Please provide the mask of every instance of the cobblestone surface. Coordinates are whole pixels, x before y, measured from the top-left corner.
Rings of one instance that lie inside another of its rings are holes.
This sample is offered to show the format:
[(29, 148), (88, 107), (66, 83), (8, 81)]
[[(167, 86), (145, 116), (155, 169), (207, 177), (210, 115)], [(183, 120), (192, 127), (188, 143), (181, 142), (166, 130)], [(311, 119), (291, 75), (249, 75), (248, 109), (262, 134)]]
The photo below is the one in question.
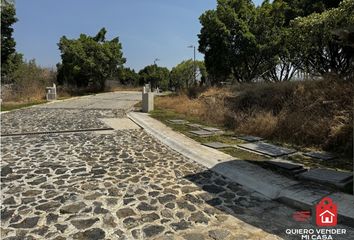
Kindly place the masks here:
[(53, 102), (50, 104), (37, 105), (36, 108), (67, 109), (125, 109), (125, 110), (129, 109), (137, 102), (141, 100), (141, 92), (111, 92), (107, 93), (99, 94), (88, 96), (72, 99), (65, 101)]
[(41, 132), (56, 131), (73, 130), (94, 129), (107, 128), (107, 126), (98, 119), (101, 118), (108, 118), (121, 117), (125, 114), (123, 110), (108, 110), (86, 109), (51, 109), (29, 108), (27, 109), (14, 111), (2, 115), (1, 134), (13, 134), (24, 133)]
[[(304, 227), (312, 227), (308, 224), (301, 226), (292, 220), (294, 210), (276, 202), (270, 201), (255, 193), (193, 162), (160, 143), (142, 130), (119, 130), (106, 134), (91, 132), (12, 136), (2, 137), (1, 192), (1, 239), (183, 239), (191, 240), (206, 239), (269, 239), (290, 238), (285, 235), (285, 228)], [(37, 131), (67, 127), (72, 129), (91, 127), (90, 123), (97, 124), (102, 113), (73, 110), (64, 119), (62, 110), (51, 111), (45, 110), (29, 109), (3, 115), (2, 131), (15, 132), (19, 126), (22, 132)], [(52, 117), (56, 118), (57, 124), (48, 125), (35, 122)], [(348, 237), (354, 232), (349, 230)], [(66, 121), (60, 124), (60, 119)]]

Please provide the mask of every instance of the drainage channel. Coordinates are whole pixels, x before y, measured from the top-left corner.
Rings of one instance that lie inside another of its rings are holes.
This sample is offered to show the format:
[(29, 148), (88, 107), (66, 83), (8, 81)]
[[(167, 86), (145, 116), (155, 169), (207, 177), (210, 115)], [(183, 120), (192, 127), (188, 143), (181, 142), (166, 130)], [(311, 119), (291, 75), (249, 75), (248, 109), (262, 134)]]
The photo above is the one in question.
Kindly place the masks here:
[(94, 128), (92, 129), (87, 129), (69, 130), (55, 131), (37, 132), (18, 133), (6, 134), (1, 134), (0, 137), (18, 136), (35, 135), (51, 134), (62, 133), (69, 133), (86, 132), (102, 131), (111, 130), (115, 130), (112, 128)]

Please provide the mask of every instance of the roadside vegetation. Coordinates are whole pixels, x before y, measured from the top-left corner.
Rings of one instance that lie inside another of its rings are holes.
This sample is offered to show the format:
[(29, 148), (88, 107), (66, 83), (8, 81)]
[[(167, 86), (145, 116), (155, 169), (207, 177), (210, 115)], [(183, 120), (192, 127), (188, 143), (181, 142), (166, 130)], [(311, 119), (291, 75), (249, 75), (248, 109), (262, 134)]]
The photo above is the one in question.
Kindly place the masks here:
[[(218, 0), (216, 9), (207, 11), (199, 18), (202, 26), (199, 36), (199, 51), (205, 54), (205, 64), (207, 79), (203, 84), (196, 82), (190, 86), (181, 88), (176, 95), (156, 98), (156, 106), (161, 111), (166, 110), (197, 119), (205, 123), (221, 126), (237, 134), (248, 134), (262, 137), (281, 144), (289, 144), (293, 147), (332, 151), (344, 156), (353, 156), (353, 103), (354, 79), (353, 74), (354, 64), (353, 60), (354, 48), (353, 38), (354, 32), (354, 20), (353, 16), (354, 2), (350, 0), (336, 1), (290, 1), (284, 0), (264, 1), (262, 5), (257, 7), (249, 0)], [(352, 161), (347, 158), (348, 164), (352, 166)]]
[(203, 123), (222, 127), (238, 134), (254, 135), (277, 142), (289, 143), (295, 146), (333, 151), (346, 155), (351, 156), (353, 144), (353, 124), (352, 99), (354, 86), (352, 81), (331, 80), (291, 82), (285, 82), (277, 84), (266, 83), (250, 84), (224, 88), (210, 88), (195, 98), (191, 98), (187, 93), (158, 97), (155, 101), (156, 108), (160, 111), (166, 110), (188, 118), (195, 119)]
[(1, 111), (9, 111), (17, 109), (19, 109), (32, 106), (35, 105), (42, 104), (48, 102), (45, 100), (35, 100), (31, 101), (27, 101), (23, 103), (19, 102), (7, 102), (2, 104), (1, 107)]
[(12, 35), (13, 31), (12, 25), (17, 22), (16, 13), (14, 5), (5, 0), (1, 0), (1, 5), (1, 85), (2, 111), (18, 108), (22, 106), (27, 106), (35, 104), (42, 103), (45, 96), (45, 87), (53, 84), (56, 80), (56, 72), (54, 69), (46, 68), (39, 66), (34, 59), (26, 61), (22, 54), (17, 52), (15, 48), (16, 43)]
[[(200, 117), (196, 116), (186, 115), (182, 113), (178, 113), (177, 111), (168, 110), (164, 109), (158, 109), (151, 112), (151, 116), (156, 119), (162, 122), (170, 127), (174, 130), (180, 132), (189, 137), (201, 143), (214, 142), (221, 142), (227, 144), (233, 145), (244, 142), (241, 140), (234, 139), (235, 134), (231, 131), (226, 130), (224, 134), (205, 137), (200, 137), (188, 132), (196, 129), (183, 124), (174, 124), (168, 121), (168, 120), (181, 118), (189, 121), (190, 123), (205, 124), (205, 122)], [(261, 161), (267, 159), (268, 157), (263, 156), (243, 150), (231, 147), (230, 148), (226, 148), (222, 150), (226, 153), (243, 160)], [(221, 127), (217, 125), (209, 124), (209, 126), (216, 126)]]

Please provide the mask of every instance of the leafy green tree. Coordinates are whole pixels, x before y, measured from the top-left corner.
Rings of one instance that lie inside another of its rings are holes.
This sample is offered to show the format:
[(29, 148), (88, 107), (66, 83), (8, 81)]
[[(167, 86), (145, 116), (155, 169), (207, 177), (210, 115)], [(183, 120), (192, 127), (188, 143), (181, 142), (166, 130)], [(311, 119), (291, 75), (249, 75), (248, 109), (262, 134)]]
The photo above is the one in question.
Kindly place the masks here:
[[(190, 60), (183, 61), (176, 66), (177, 67), (172, 68), (170, 75), (170, 86), (175, 88), (177, 90), (181, 89), (188, 88), (195, 85), (199, 82), (199, 84), (202, 84), (206, 82), (207, 75), (206, 70), (204, 64), (204, 62), (200, 61), (195, 61), (195, 63), (192, 59), (188, 59)], [(197, 81), (196, 83), (195, 79), (196, 77)]]
[(209, 74), (212, 75), (211, 79), (213, 79), (212, 85), (219, 81), (223, 81), (231, 75), (239, 82), (249, 82), (262, 73), (262, 65), (263, 59), (260, 53), (263, 39), (255, 33), (258, 32), (256, 27), (257, 21), (256, 8), (251, 0), (218, 0), (216, 10), (210, 10), (206, 12), (199, 18), (202, 25), (201, 33), (199, 35), (199, 51), (205, 54), (205, 64)]
[(13, 32), (13, 28), (12, 26), (17, 20), (16, 16), (16, 11), (14, 5), (3, 0), (1, 2), (1, 59), (2, 63), (6, 63), (8, 59), (11, 54), (15, 53), (15, 49), (16, 43), (13, 37), (12, 36)]
[(207, 70), (213, 85), (214, 84), (227, 78), (228, 78), (231, 73), (231, 67), (229, 55), (228, 42), (227, 36), (226, 34), (227, 30), (223, 23), (218, 18), (217, 12), (214, 10), (209, 10), (204, 13), (200, 18), (202, 26), (199, 36), (199, 46), (198, 50), (202, 53), (204, 53), (204, 57), (205, 65)]
[(353, 15), (354, 9), (354, 1), (350, 0), (345, 0), (340, 3), (339, 8), (334, 8), (321, 13), (315, 13), (303, 18), (297, 18), (292, 23), (293, 36), (297, 36), (293, 44), (298, 45), (301, 50), (298, 52), (299, 56), (303, 61), (303, 64), (306, 71), (315, 75), (332, 74), (336, 74), (344, 76), (352, 72), (353, 48), (348, 44), (344, 44), (337, 40), (338, 38), (336, 34), (339, 30), (350, 30), (354, 24), (354, 19)]
[(13, 75), (16, 71), (24, 62), (23, 58), (23, 54), (15, 52), (10, 55), (5, 63), (2, 63), (1, 70), (2, 75), (1, 82), (4, 83), (12, 83), (14, 82)]
[(257, 43), (260, 50), (259, 54), (263, 57), (262, 64), (263, 73), (259, 76), (266, 81), (277, 82), (291, 80), (294, 75), (301, 65), (301, 63), (294, 53), (298, 50), (292, 45), (290, 40), (292, 37), (291, 33), (286, 25), (286, 13), (288, 6), (283, 0), (274, 0), (271, 4), (269, 0), (265, 0), (261, 6), (257, 8), (257, 12), (256, 23), (252, 30), (257, 37)]
[(13, 79), (16, 86), (25, 87), (27, 87), (32, 84), (37, 84), (41, 86), (45, 86), (49, 84), (55, 80), (55, 75), (54, 71), (40, 67), (36, 62), (34, 58), (30, 60), (21, 62), (16, 70), (11, 74), (11, 78)]
[(134, 69), (126, 68), (121, 68), (123, 69), (119, 69), (118, 74), (118, 80), (119, 80), (121, 84), (126, 85), (138, 85), (139, 83), (139, 75), (140, 74), (136, 73)]
[[(217, 9), (207, 11), (199, 18), (202, 26), (199, 36), (199, 51), (205, 54), (205, 64), (211, 80), (213, 84), (231, 77), (239, 82), (248, 82), (258, 79), (275, 82), (291, 80), (295, 73), (299, 70), (306, 71), (320, 67), (325, 58), (331, 58), (331, 66), (320, 72), (344, 72), (335, 68), (348, 68), (348, 57), (344, 54), (350, 52), (330, 39), (331, 46), (328, 45), (329, 36), (333, 36), (334, 26), (341, 28), (345, 21), (349, 21), (347, 16), (344, 21), (340, 20), (343, 16), (349, 12), (342, 7), (343, 13), (336, 15), (336, 21), (342, 21), (342, 23), (330, 24), (328, 20), (325, 25), (317, 23), (316, 28), (312, 28), (309, 20), (306, 29), (302, 19), (317, 18), (312, 16), (329, 15), (335, 12), (339, 3), (344, 6), (344, 2), (354, 2), (350, 0), (323, 0), (265, 0), (261, 6), (257, 7), (249, 0), (217, 0)], [(307, 17), (302, 17), (314, 13), (318, 13)], [(322, 58), (315, 56), (322, 54)], [(293, 20), (298, 24), (292, 24)], [(332, 25), (329, 28), (326, 24)], [(313, 49), (317, 49), (317, 53)]]
[(58, 83), (63, 84), (68, 84), (68, 85), (80, 88), (89, 88), (96, 91), (101, 91), (104, 89), (106, 80), (116, 74), (119, 69), (122, 68), (126, 60), (123, 56), (121, 43), (117, 37), (109, 41), (105, 39), (106, 32), (105, 28), (102, 28), (97, 35), (93, 37), (83, 34), (82, 33), (78, 39), (69, 39), (64, 36), (61, 38), (58, 45), (61, 52), (62, 63), (57, 65), (58, 71)]
[(261, 45), (261, 54), (264, 58), (265, 64), (264, 68), (265, 72), (262, 74), (262, 78), (267, 81), (271, 81), (275, 82), (280, 81), (290, 81), (294, 75), (298, 70), (305, 71), (304, 60), (299, 54), (303, 49), (301, 44), (293, 44), (299, 41), (298, 36), (289, 25), (289, 21), (293, 20), (295, 17), (306, 16), (314, 12), (320, 13), (334, 7), (337, 7), (340, 1), (298, 0), (293, 1), (285, 0), (275, 0), (271, 2), (267, 0), (257, 9), (257, 23), (255, 26), (258, 31), (254, 30), (252, 31), (263, 39), (263, 43), (259, 42)]
[(149, 65), (145, 67), (141, 70), (139, 72), (140, 79), (139, 81), (140, 85), (150, 83), (152, 88), (154, 88), (159, 87), (160, 89), (167, 90), (169, 85), (169, 74), (170, 74), (169, 70), (165, 67), (160, 67), (155, 64), (151, 65)]
[(295, 19), (297, 17), (304, 17), (309, 15), (313, 13), (321, 13), (332, 8), (334, 8), (338, 7), (340, 2), (342, 2), (342, 0), (280, 0), (283, 2), (288, 6), (286, 9), (286, 22), (287, 26), (289, 24), (291, 20)]
[(1, 71), (1, 76), (2, 82), (11, 82), (11, 79), (7, 76), (12, 73), (19, 65), (22, 61), (22, 55), (17, 53), (15, 49), (16, 43), (12, 35), (13, 33), (13, 29), (12, 25), (17, 22), (15, 6), (8, 1), (2, 0), (1, 3), (1, 64), (2, 62)]

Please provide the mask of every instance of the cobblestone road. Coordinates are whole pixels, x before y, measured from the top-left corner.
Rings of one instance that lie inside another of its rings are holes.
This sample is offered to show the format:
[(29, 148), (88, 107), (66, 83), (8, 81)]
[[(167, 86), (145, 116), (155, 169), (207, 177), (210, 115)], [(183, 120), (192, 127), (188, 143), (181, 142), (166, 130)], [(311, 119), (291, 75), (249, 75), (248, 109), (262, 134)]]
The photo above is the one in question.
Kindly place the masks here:
[[(290, 238), (285, 235), (285, 228), (300, 227), (291, 217), (295, 210), (273, 201), (268, 200), (191, 161), (158, 142), (142, 130), (122, 130), (104, 134), (96, 132), (56, 133), (32, 135), (2, 136), (1, 191), (2, 195), (1, 214), (1, 239), (179, 239), (196, 240), (201, 239), (267, 239)], [(123, 117), (117, 113), (117, 109), (103, 111), (95, 109), (55, 109), (41, 107), (7, 113), (2, 116), (2, 133), (15, 133), (39, 131), (71, 129), (83, 129), (107, 127), (99, 121), (100, 116)], [(50, 119), (54, 119), (54, 124), (43, 124)], [(301, 227), (311, 227), (308, 223)]]

